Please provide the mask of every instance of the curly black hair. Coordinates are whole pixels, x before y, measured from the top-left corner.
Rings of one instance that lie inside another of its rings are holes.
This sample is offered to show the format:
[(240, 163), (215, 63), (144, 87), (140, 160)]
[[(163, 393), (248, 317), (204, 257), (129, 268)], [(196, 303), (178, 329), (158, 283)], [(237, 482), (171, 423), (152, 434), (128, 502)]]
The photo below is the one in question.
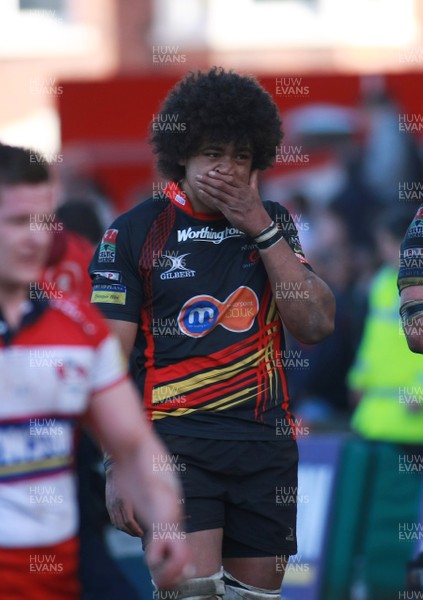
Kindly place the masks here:
[(185, 167), (177, 163), (182, 160), (195, 155), (205, 141), (223, 143), (250, 144), (253, 152), (252, 169), (263, 170), (272, 165), (275, 157), (275, 147), (279, 145), (283, 135), (278, 110), (270, 95), (253, 77), (243, 76), (232, 71), (226, 71), (222, 68), (215, 67), (207, 72), (190, 73), (171, 90), (165, 100), (158, 115), (152, 120), (150, 142), (157, 157), (157, 167), (162, 175), (172, 181), (178, 181), (185, 175)]

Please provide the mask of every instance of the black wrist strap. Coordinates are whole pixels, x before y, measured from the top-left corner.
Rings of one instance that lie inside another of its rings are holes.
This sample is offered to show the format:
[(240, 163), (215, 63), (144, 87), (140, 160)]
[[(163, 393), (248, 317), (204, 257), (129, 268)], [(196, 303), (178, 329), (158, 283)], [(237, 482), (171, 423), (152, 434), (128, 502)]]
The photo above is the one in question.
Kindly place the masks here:
[(276, 244), (279, 240), (283, 238), (283, 234), (280, 230), (276, 228), (275, 232), (269, 237), (265, 240), (261, 242), (257, 242), (257, 239), (256, 242), (257, 246), (259, 250), (264, 250), (269, 248)]

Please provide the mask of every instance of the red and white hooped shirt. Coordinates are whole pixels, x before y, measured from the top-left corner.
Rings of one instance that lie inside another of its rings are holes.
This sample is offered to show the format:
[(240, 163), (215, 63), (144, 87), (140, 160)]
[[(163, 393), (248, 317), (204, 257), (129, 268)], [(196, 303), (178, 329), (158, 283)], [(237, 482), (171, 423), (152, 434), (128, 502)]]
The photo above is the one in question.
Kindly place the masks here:
[(78, 527), (78, 511), (73, 463), (75, 433), (78, 422), (86, 411), (92, 394), (116, 384), (127, 376), (119, 345), (96, 309), (75, 299), (65, 298), (57, 301), (28, 300), (27, 311), (18, 330), (11, 332), (0, 314), (0, 548), (24, 548), (49, 546), (62, 543), (76, 535)]

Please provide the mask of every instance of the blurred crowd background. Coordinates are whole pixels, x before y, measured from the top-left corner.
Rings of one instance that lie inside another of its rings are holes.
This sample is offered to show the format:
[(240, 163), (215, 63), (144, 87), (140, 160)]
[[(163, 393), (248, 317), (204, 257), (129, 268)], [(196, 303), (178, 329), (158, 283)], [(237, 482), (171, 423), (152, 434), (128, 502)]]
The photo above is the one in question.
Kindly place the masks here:
[[(285, 135), (281, 146), (275, 149), (275, 166), (261, 176), (262, 197), (286, 205), (293, 215), (306, 256), (317, 273), (329, 284), (338, 299), (336, 333), (316, 348), (289, 341), (285, 356), (294, 408), (304, 447), (324, 433), (341, 441), (339, 464), (334, 465), (330, 496), (318, 514), (327, 530), (315, 562), (317, 584), (308, 587), (312, 562), (303, 551), (287, 591), (287, 598), (307, 600), (391, 600), (406, 590), (406, 562), (416, 556), (422, 543), (420, 503), (421, 467), (406, 474), (398, 467), (398, 457), (407, 452), (415, 465), (423, 443), (423, 430), (411, 431), (409, 423), (423, 410), (423, 359), (409, 352), (401, 330), (396, 279), (400, 243), (423, 198), (423, 3), (417, 0), (160, 0), (0, 0), (0, 142), (37, 149), (50, 161), (56, 176), (59, 215), (68, 228), (91, 242), (84, 248), (86, 260), (114, 216), (164, 189), (148, 144), (148, 128), (169, 88), (188, 71), (219, 66), (256, 76), (280, 107)], [(406, 512), (392, 513), (394, 538), (366, 539), (377, 526), (369, 514), (383, 512), (399, 486), (404, 495), (393, 502)], [(360, 403), (375, 396), (396, 406), (397, 430), (385, 428), (383, 402), (376, 413), (359, 414)], [(107, 544), (116, 558), (140, 551), (129, 542), (106, 529)], [(352, 479), (357, 503), (340, 515), (340, 504)], [(401, 523), (413, 523), (420, 532), (406, 543), (397, 532)], [(333, 563), (338, 544), (351, 547), (343, 565)], [(141, 597), (149, 597), (131, 569), (120, 561)], [(394, 468), (397, 478), (378, 487), (374, 482)], [(86, 521), (92, 523), (102, 511), (99, 507)], [(101, 598), (115, 598), (110, 585)], [(337, 543), (333, 527), (344, 531)], [(69, 266), (67, 279), (78, 277)], [(100, 532), (107, 518), (98, 518)], [(330, 582), (339, 573), (336, 590)], [(94, 598), (98, 584), (85, 598)], [(387, 445), (376, 450), (375, 441)]]

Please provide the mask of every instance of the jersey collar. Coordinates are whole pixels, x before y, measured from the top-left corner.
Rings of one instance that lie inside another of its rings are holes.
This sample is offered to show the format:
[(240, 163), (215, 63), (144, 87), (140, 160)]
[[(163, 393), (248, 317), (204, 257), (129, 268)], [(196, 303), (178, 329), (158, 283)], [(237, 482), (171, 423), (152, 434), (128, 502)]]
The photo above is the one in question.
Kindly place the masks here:
[(178, 184), (174, 182), (169, 182), (164, 189), (164, 194), (169, 198), (172, 203), (189, 215), (196, 218), (206, 220), (225, 219), (224, 215), (217, 213), (212, 214), (210, 213), (195, 212), (188, 197)]
[(27, 299), (23, 308), (21, 321), (19, 325), (16, 329), (10, 329), (8, 324), (4, 319), (2, 312), (0, 307), (0, 337), (3, 341), (4, 345), (9, 345), (20, 331), (26, 327), (37, 321), (48, 307), (49, 305), (48, 300), (42, 299)]

